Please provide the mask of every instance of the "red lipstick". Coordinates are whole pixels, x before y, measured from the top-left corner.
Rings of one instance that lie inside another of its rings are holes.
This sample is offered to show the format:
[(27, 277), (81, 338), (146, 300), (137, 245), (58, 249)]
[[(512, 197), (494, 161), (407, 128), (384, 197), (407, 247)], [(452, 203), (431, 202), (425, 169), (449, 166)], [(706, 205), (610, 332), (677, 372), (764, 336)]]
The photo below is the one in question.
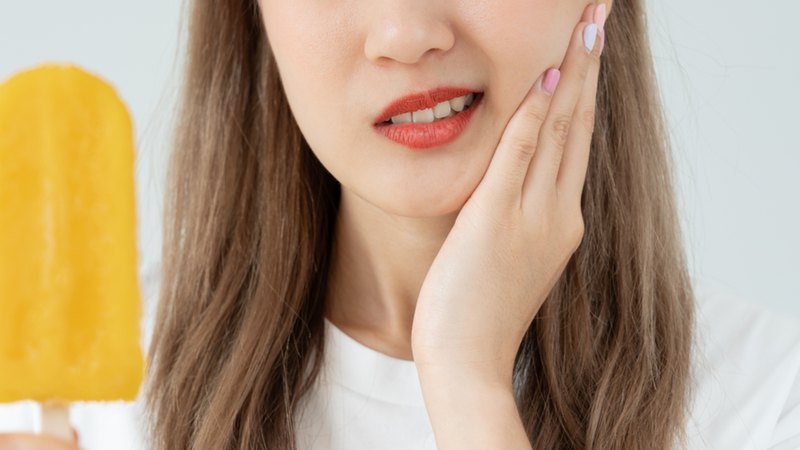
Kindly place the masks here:
[(377, 117), (374, 123), (376, 125), (391, 119), (391, 117), (405, 113), (432, 108), (439, 103), (453, 99), (458, 97), (467, 95), (475, 91), (465, 88), (445, 87), (429, 91), (412, 94), (398, 99), (393, 102), (383, 110), (381, 114)]
[[(373, 126), (380, 134), (394, 141), (414, 149), (424, 149), (446, 144), (458, 137), (466, 128), (474, 112), (482, 103), (483, 93), (464, 88), (442, 88), (404, 97), (392, 103), (376, 118), (376, 122)], [(435, 107), (439, 103), (471, 93), (475, 94), (472, 103), (453, 116), (442, 119), (438, 119), (430, 123), (402, 123), (394, 124), (388, 121), (394, 116), (406, 113)]]

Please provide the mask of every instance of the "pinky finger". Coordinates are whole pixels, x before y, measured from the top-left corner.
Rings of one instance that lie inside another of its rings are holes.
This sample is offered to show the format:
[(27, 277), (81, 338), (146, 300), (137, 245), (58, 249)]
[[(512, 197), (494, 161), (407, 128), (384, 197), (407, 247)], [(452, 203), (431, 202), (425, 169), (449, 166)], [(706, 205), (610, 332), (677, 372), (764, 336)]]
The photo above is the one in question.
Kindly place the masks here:
[(566, 149), (559, 170), (556, 183), (559, 196), (569, 199), (575, 204), (580, 204), (582, 191), (583, 191), (590, 154), (592, 137), (595, 126), (596, 98), (600, 63), (600, 55), (605, 38), (604, 33), (600, 32), (592, 54), (592, 61), (582, 89), (582, 93), (575, 108), (575, 126), (581, 128), (571, 132), (565, 145)]

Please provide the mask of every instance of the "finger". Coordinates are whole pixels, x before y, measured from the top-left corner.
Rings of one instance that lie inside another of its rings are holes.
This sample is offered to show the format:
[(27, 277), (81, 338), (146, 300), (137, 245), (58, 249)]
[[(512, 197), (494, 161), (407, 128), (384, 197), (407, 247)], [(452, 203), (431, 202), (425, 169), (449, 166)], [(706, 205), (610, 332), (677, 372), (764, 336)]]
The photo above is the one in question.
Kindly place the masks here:
[(591, 60), (591, 56), (584, 43), (584, 33), (591, 40), (590, 31), (597, 26), (589, 22), (582, 21), (575, 27), (565, 60), (561, 68), (561, 78), (552, 99), (549, 111), (539, 133), (537, 148), (524, 182), (523, 197), (550, 191), (555, 191), (557, 175), (573, 118), (574, 111), (586, 78)]
[(76, 450), (77, 448), (72, 444), (60, 439), (50, 436), (29, 434), (25, 433), (4, 433), (0, 435), (0, 450), (24, 450), (28, 449), (33, 450)]
[[(597, 41), (593, 50), (588, 74), (580, 97), (576, 106), (575, 118), (567, 140), (556, 183), (559, 198), (563, 198), (580, 207), (581, 196), (584, 188), (592, 138), (595, 126), (596, 98), (600, 64), (600, 53), (604, 44), (604, 34), (598, 29)], [(598, 16), (595, 21), (601, 28), (604, 18)]]
[(593, 0), (583, 7), (584, 9), (581, 17), (581, 21), (586, 22), (593, 22), (594, 13), (596, 6), (602, 3), (597, 1)]
[(531, 87), (521, 103), (507, 124), (485, 176), (493, 189), (497, 191), (495, 197), (503, 207), (514, 206), (519, 207), (521, 201), (522, 185), (536, 147), (537, 138), (551, 101), (551, 95), (544, 91), (543, 84), (546, 77), (550, 84), (557, 82), (559, 74), (557, 69), (550, 68), (540, 75)]
[[(486, 182), (480, 183), (488, 185), (489, 190), (495, 191), (491, 195), (500, 202), (503, 207), (521, 205), (522, 186), (529, 169), (532, 158), (539, 140), (539, 131), (550, 107), (552, 99), (552, 93), (545, 92), (542, 85), (547, 75), (548, 85), (555, 86), (561, 73), (558, 69), (551, 68), (542, 73), (532, 85), (507, 124), (489, 167), (485, 176)], [(584, 8), (583, 17), (591, 17), (591, 4)]]

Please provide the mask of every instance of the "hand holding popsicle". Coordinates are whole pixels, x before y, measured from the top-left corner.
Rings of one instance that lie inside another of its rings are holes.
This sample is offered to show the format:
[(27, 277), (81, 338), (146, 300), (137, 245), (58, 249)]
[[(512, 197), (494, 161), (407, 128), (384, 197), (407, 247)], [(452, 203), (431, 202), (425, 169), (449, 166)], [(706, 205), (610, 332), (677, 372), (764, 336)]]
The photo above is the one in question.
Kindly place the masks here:
[(73, 435), (70, 439), (65, 440), (47, 435), (38, 435), (26, 433), (4, 433), (0, 435), (0, 450), (80, 450), (78, 442), (77, 435)]
[(140, 298), (137, 271), (134, 174), (134, 145), (131, 120), (126, 108), (109, 84), (76, 67), (47, 65), (22, 72), (0, 85), (0, 269), (0, 402), (35, 400), (44, 402), (42, 431), (69, 440), (71, 435), (67, 415), (69, 401), (135, 400), (144, 372), (144, 363), (139, 341)]

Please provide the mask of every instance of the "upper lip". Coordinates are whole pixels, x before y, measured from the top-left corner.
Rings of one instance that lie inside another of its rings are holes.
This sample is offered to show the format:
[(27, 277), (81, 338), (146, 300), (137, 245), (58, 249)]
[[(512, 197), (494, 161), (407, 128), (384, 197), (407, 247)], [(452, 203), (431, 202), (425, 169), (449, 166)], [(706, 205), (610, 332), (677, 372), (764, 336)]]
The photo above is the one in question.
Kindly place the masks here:
[(442, 102), (472, 93), (479, 92), (469, 88), (457, 87), (441, 87), (434, 89), (421, 92), (413, 93), (395, 100), (384, 109), (375, 120), (375, 125), (379, 124), (388, 120), (394, 116), (409, 112), (431, 108)]

